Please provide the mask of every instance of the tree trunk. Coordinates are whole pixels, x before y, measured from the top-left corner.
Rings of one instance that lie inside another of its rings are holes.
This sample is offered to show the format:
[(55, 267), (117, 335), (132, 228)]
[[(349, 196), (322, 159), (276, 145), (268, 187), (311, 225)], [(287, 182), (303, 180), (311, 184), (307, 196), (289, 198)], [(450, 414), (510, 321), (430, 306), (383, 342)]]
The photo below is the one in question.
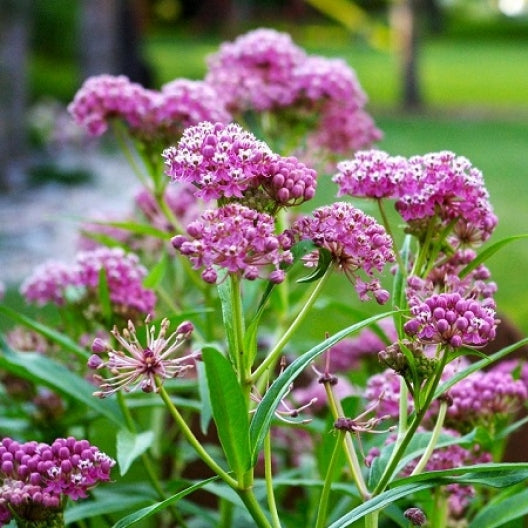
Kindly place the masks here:
[(22, 184), (24, 159), (27, 152), (26, 121), (27, 96), (27, 62), (29, 45), (30, 9), (30, 0), (0, 0), (0, 154), (0, 188), (7, 190)]
[(393, 4), (391, 13), (392, 25), (397, 40), (396, 44), (400, 60), (400, 71), (402, 102), (403, 108), (407, 110), (415, 110), (420, 109), (423, 105), (423, 101), (420, 82), (418, 63), (419, 41), (419, 19), (420, 17), (419, 0), (395, 0)]

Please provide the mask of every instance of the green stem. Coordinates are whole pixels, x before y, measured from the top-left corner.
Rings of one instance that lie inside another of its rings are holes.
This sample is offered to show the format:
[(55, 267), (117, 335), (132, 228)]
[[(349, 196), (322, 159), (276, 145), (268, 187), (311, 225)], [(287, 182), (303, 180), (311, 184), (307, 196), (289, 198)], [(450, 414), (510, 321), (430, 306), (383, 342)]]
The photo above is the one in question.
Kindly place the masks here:
[(432, 383), (430, 384), (424, 399), (424, 405), (417, 411), (402, 440), (399, 444), (395, 445), (390, 459), (386, 466), (384, 471), (373, 492), (374, 496), (383, 492), (392, 477), (395, 470), (408, 445), (422, 421), (424, 416), (432, 401), (446, 363), (448, 354), (446, 350), (443, 350), (443, 355), (439, 363), (438, 369)]
[(122, 151), (127, 161), (131, 167), (134, 173), (143, 186), (149, 188), (148, 182), (145, 177), (136, 160), (134, 155), (131, 151), (129, 144), (126, 138), (126, 133), (122, 124), (118, 122), (114, 122), (112, 127), (116, 140)]
[(418, 463), (410, 475), (416, 475), (421, 473), (425, 467), (431, 456), (435, 448), (443, 426), (447, 410), (447, 401), (442, 401), (440, 405), (439, 411), (436, 423), (432, 433), (431, 437), (427, 446)]
[(238, 379), (241, 386), (247, 394), (249, 402), (249, 396), (248, 389), (252, 388), (249, 381), (251, 377), (251, 365), (248, 365), (249, 357), (244, 351), (244, 341), (245, 327), (240, 284), (240, 279), (237, 274), (231, 273), (228, 278), (231, 282), (230, 299), (234, 337), (234, 344), (235, 350), (230, 351), (233, 359), (237, 368)]
[(331, 456), (328, 466), (319, 503), (318, 511), (315, 528), (324, 528), (327, 515), (329, 498), (331, 490), (331, 486), (339, 453), (346, 435), (345, 431), (340, 430), (336, 433), (338, 434)]
[[(362, 498), (366, 500), (370, 497), (370, 493), (365, 483), (355, 448), (352, 439), (350, 435), (345, 435), (344, 442), (345, 448), (345, 452), (352, 474), (353, 479)], [(344, 417), (344, 413), (340, 401), (335, 398), (332, 388), (331, 383), (324, 383), (325, 390), (327, 395), (328, 403), (333, 419), (336, 420), (340, 417)]]
[(401, 257), (400, 252), (397, 248), (395, 238), (392, 232), (391, 226), (387, 216), (383, 202), (382, 198), (378, 198), (377, 200), (378, 207), (382, 221), (385, 230), (392, 240), (395, 254), (398, 266), (402, 273), (406, 273), (406, 269), (403, 262)]
[(434, 505), (432, 509), (430, 521), (430, 528), (444, 528), (447, 526), (448, 514), (448, 505), (447, 498), (442, 488), (440, 486), (434, 490)]
[(298, 328), (307, 316), (324, 286), (328, 281), (333, 269), (331, 264), (317, 283), (310, 296), (289, 327), (257, 369), (254, 372), (251, 378), (253, 382), (256, 382), (264, 373), (269, 367), (275, 364), (283, 350), (293, 334)]
[(280, 528), (281, 525), (276, 503), (273, 482), (272, 461), (271, 438), (269, 431), (264, 440), (264, 454), (265, 476), (268, 506), (271, 514), (272, 524), (273, 528)]
[(231, 487), (236, 490), (238, 487), (238, 482), (214, 461), (201, 444), (187, 424), (182, 416), (174, 405), (168, 394), (162, 385), (160, 380), (156, 379), (159, 393), (161, 397), (168, 409), (171, 415), (179, 427), (183, 435), (205, 464), (211, 469)]
[(255, 522), (257, 527), (262, 528), (272, 528), (272, 526), (265, 515), (260, 506), (251, 488), (237, 491), (245, 506)]
[(378, 528), (379, 511), (375, 511), (365, 516), (365, 528)]

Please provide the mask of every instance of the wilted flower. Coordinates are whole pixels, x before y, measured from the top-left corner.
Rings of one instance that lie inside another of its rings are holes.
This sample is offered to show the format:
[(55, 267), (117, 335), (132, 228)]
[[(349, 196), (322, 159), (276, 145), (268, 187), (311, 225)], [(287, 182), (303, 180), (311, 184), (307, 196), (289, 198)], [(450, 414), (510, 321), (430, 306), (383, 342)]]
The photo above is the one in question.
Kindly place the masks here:
[[(115, 326), (111, 333), (123, 350), (116, 349), (101, 339), (97, 337), (92, 346), (93, 355), (89, 358), (88, 367), (99, 371), (106, 368), (111, 373), (111, 377), (95, 376), (101, 390), (93, 394), (102, 398), (108, 396), (120, 390), (129, 391), (139, 388), (145, 392), (157, 391), (157, 383), (165, 379), (171, 379), (182, 375), (188, 370), (193, 368), (193, 361), (198, 356), (193, 353), (177, 357), (173, 357), (190, 337), (194, 328), (191, 322), (183, 322), (177, 327), (176, 331), (167, 336), (170, 323), (168, 319), (163, 319), (157, 335), (155, 325), (148, 326), (146, 334), (146, 344), (141, 344), (137, 336), (135, 326), (129, 321), (128, 328), (120, 332)], [(147, 317), (146, 324), (150, 323)], [(106, 355), (108, 359), (102, 359)]]

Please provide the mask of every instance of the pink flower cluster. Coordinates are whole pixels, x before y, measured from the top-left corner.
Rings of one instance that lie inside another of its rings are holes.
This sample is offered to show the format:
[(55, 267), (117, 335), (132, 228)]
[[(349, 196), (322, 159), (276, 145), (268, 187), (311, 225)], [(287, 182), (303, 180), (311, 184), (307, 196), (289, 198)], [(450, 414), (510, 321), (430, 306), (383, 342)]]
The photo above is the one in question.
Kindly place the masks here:
[(483, 346), (494, 339), (497, 321), (495, 317), (495, 302), (490, 298), (485, 299), (481, 302), (464, 298), (457, 292), (437, 294), (433, 295), (421, 303), (411, 306), (411, 319), (405, 323), (404, 329), (407, 334), (427, 343), (440, 343), (456, 348), (463, 346)]
[(226, 198), (243, 198), (245, 192), (249, 190), (253, 192), (260, 188), (278, 206), (295, 205), (310, 199), (315, 195), (317, 173), (293, 157), (284, 158), (273, 153), (266, 143), (256, 139), (254, 135), (236, 124), (223, 125), (218, 123), (203, 122), (196, 126), (186, 129), (177, 147), (169, 147), (163, 153), (166, 165), (166, 172), (173, 180), (191, 183), (197, 187), (196, 195), (206, 200)]
[(291, 111), (299, 122), (308, 118), (313, 128), (313, 118), (317, 115), (315, 129), (307, 141), (313, 148), (331, 150), (337, 153), (344, 153), (364, 147), (381, 138), (381, 134), (363, 108), (367, 100), (354, 72), (345, 61), (307, 55), (304, 50), (294, 44), (289, 35), (271, 29), (261, 28), (244, 34), (232, 42), (223, 43), (218, 52), (209, 57), (206, 80), (224, 96), (227, 107), (234, 113), (243, 113), (248, 110), (279, 112), (283, 110)]
[(52, 510), (61, 511), (64, 505), (64, 496), (75, 500), (86, 497), (88, 491), (99, 483), (110, 479), (110, 473), (115, 461), (85, 440), (77, 440), (72, 437), (56, 439), (51, 445), (34, 441), (20, 443), (10, 438), (3, 438), (0, 444), (0, 479), (2, 483), (0, 487), (0, 523), (7, 524), (14, 514), (22, 519), (30, 520), (42, 518), (42, 510)]
[[(137, 336), (134, 324), (129, 321), (128, 327), (121, 332), (115, 327), (111, 333), (123, 350), (116, 349), (100, 338), (95, 339), (92, 346), (93, 353), (88, 362), (89, 367), (99, 372), (106, 368), (111, 375), (105, 378), (97, 373), (95, 380), (101, 389), (93, 394), (102, 398), (121, 390), (130, 391), (139, 388), (144, 392), (155, 392), (159, 389), (156, 382), (180, 376), (193, 367), (194, 354), (177, 357), (173, 357), (190, 337), (194, 329), (193, 324), (187, 321), (181, 323), (174, 332), (167, 336), (170, 323), (167, 319), (163, 319), (157, 334), (154, 325), (148, 326), (146, 334), (146, 344), (142, 345)], [(107, 355), (107, 360), (102, 359)]]
[[(329, 252), (337, 268), (345, 273), (347, 277), (355, 286), (361, 300), (367, 300), (371, 292), (381, 305), (388, 300), (388, 292), (381, 287), (379, 280), (374, 278), (374, 271), (381, 272), (387, 262), (393, 262), (395, 258), (392, 247), (392, 240), (383, 227), (372, 218), (350, 204), (345, 202), (336, 202), (331, 205), (321, 207), (315, 210), (311, 216), (301, 217), (292, 224), (291, 233), (293, 240), (312, 240), (315, 245)], [(364, 281), (360, 276), (360, 270), (366, 274), (368, 281)]]
[(353, 160), (344, 161), (338, 164), (338, 172), (333, 178), (339, 187), (339, 195), (364, 196), (376, 198), (386, 197), (396, 199), (396, 208), (405, 221), (419, 229), (424, 220), (438, 217), (444, 226), (454, 222), (454, 232), (460, 242), (466, 244), (480, 244), (489, 238), (497, 223), (497, 219), (493, 212), (481, 172), (472, 166), (468, 159), (446, 151), (408, 158), (392, 157), (384, 152), (374, 150), (357, 153)]
[(53, 261), (45, 263), (36, 269), (32, 275), (25, 280), (21, 286), (21, 292), (28, 302), (36, 303), (42, 305), (50, 302), (59, 305), (64, 305), (67, 301), (66, 297), (68, 289), (73, 288), (81, 292), (80, 300), (92, 300), (97, 297), (101, 270), (104, 270), (110, 298), (114, 310), (119, 313), (137, 312), (148, 313), (153, 310), (156, 300), (154, 292), (142, 286), (142, 281), (146, 275), (146, 270), (140, 263), (138, 257), (119, 248), (109, 248), (103, 247), (88, 251), (79, 252), (73, 265), (67, 265)]
[(173, 238), (173, 245), (182, 254), (189, 258), (195, 269), (203, 268), (202, 277), (206, 282), (215, 283), (218, 277), (217, 268), (224, 268), (228, 273), (239, 274), (246, 279), (253, 280), (261, 276), (261, 268), (273, 268), (267, 275), (272, 282), (283, 282), (285, 274), (280, 265), (292, 263), (292, 256), (289, 250), (289, 238), (274, 235), (275, 224), (272, 217), (265, 213), (261, 213), (236, 203), (232, 203), (217, 209), (205, 211), (198, 219), (187, 226), (187, 236), (178, 235)]
[(219, 101), (216, 91), (208, 84), (202, 81), (193, 81), (185, 79), (177, 79), (163, 86), (160, 91), (147, 89), (123, 76), (99, 75), (87, 79), (70, 104), (68, 109), (74, 120), (90, 134), (94, 136), (100, 136), (106, 132), (112, 119), (122, 120), (132, 134), (146, 141), (160, 140), (166, 145), (178, 139), (185, 128), (205, 120), (229, 122), (232, 118)]

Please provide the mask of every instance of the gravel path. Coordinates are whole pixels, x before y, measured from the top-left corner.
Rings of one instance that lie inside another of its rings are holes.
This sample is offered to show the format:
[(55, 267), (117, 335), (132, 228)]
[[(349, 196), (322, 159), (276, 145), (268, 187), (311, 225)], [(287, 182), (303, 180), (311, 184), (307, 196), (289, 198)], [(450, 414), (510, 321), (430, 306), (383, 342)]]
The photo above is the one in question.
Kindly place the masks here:
[[(89, 183), (77, 185), (63, 185), (55, 183), (49, 183), (0, 195), (0, 280), (7, 285), (19, 282), (31, 273), (35, 266), (50, 258), (70, 262), (76, 250), (77, 232), (80, 220), (88, 218), (92, 218), (98, 214), (124, 214), (130, 210), (134, 193), (138, 189), (139, 185), (129, 166), (121, 158), (114, 155), (92, 154), (73, 161), (74, 166), (89, 170), (93, 175), (93, 180)], [(71, 158), (59, 162), (72, 164)]]

